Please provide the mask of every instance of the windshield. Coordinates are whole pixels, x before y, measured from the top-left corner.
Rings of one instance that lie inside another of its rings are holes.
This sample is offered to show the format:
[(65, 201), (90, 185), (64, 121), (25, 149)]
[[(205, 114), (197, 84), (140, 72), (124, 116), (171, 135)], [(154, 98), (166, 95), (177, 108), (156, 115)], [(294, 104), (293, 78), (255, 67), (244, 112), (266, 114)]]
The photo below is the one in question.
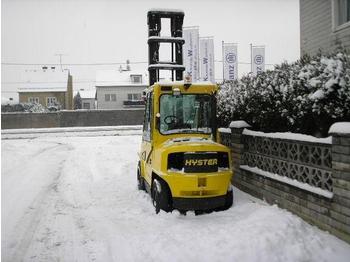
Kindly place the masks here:
[(164, 134), (183, 133), (200, 133), (211, 134), (211, 124), (212, 114), (211, 112), (212, 104), (210, 95), (193, 94), (189, 94), (176, 96), (169, 94), (163, 94), (160, 99), (160, 133)]

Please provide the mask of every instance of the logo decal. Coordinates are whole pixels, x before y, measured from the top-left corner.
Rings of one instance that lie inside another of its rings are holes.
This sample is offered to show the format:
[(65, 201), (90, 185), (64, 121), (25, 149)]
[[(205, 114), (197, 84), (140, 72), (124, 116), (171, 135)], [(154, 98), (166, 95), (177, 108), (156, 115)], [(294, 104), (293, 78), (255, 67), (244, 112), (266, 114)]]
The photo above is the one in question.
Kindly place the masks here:
[(254, 59), (255, 63), (255, 64), (260, 65), (262, 64), (264, 60), (263, 56), (259, 55), (256, 55)]
[(226, 61), (229, 63), (235, 63), (236, 61), (236, 55), (233, 53), (228, 53), (226, 56)]
[(185, 164), (185, 166), (210, 166), (217, 165), (217, 159), (186, 159)]

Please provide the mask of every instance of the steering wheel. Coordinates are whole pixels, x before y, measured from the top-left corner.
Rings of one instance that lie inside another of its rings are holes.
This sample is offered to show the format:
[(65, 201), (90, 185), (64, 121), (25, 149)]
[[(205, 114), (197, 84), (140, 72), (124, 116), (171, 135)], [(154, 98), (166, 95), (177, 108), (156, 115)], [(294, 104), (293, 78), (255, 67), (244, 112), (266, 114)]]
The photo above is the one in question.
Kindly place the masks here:
[(165, 117), (163, 121), (164, 121), (164, 123), (168, 125), (174, 123), (176, 123), (178, 119), (175, 115), (169, 115)]

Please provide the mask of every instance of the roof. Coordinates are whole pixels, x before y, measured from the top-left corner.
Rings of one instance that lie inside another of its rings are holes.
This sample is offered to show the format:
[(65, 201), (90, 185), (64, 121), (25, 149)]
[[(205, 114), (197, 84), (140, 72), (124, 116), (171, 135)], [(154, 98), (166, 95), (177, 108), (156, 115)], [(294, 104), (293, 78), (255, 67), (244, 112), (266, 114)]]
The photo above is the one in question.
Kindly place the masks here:
[[(109, 70), (98, 70), (96, 74), (96, 87), (118, 86), (147, 86), (148, 84), (148, 74), (144, 71), (137, 71), (131, 70), (131, 71)], [(132, 82), (131, 77), (133, 75), (142, 75), (142, 82), (140, 83), (136, 83)]]
[(18, 92), (67, 92), (67, 86), (69, 73), (68, 71), (54, 70), (48, 69), (44, 71), (42, 70), (26, 71), (23, 75), (24, 84), (18, 89)]
[(79, 90), (79, 92), (81, 99), (95, 99), (96, 94), (96, 90), (95, 89), (93, 90)]

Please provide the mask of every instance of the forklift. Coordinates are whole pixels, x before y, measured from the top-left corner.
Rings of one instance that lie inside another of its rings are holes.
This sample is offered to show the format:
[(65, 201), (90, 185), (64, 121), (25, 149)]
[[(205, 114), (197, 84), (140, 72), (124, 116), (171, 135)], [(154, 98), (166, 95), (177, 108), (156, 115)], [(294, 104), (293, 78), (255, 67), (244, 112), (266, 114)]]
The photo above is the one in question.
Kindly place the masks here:
[[(149, 76), (149, 86), (145, 93), (145, 108), (142, 140), (137, 170), (138, 189), (147, 191), (151, 196), (151, 198), (157, 214), (162, 209), (168, 213), (175, 209), (181, 212), (191, 211), (202, 212), (217, 210), (225, 210), (231, 207), (233, 203), (233, 193), (231, 183), (232, 174), (231, 152), (229, 148), (219, 143), (216, 114), (216, 94), (219, 88), (216, 84), (208, 82), (198, 83), (191, 83), (191, 76), (183, 77), (184, 73), (182, 47), (185, 42), (182, 29), (184, 12), (175, 10), (149, 10), (147, 16), (148, 20)], [(159, 61), (159, 46), (163, 43), (171, 44), (171, 61)], [(161, 36), (161, 19), (170, 19), (170, 37)], [(162, 80), (160, 76), (161, 70), (168, 70), (171, 80)]]

